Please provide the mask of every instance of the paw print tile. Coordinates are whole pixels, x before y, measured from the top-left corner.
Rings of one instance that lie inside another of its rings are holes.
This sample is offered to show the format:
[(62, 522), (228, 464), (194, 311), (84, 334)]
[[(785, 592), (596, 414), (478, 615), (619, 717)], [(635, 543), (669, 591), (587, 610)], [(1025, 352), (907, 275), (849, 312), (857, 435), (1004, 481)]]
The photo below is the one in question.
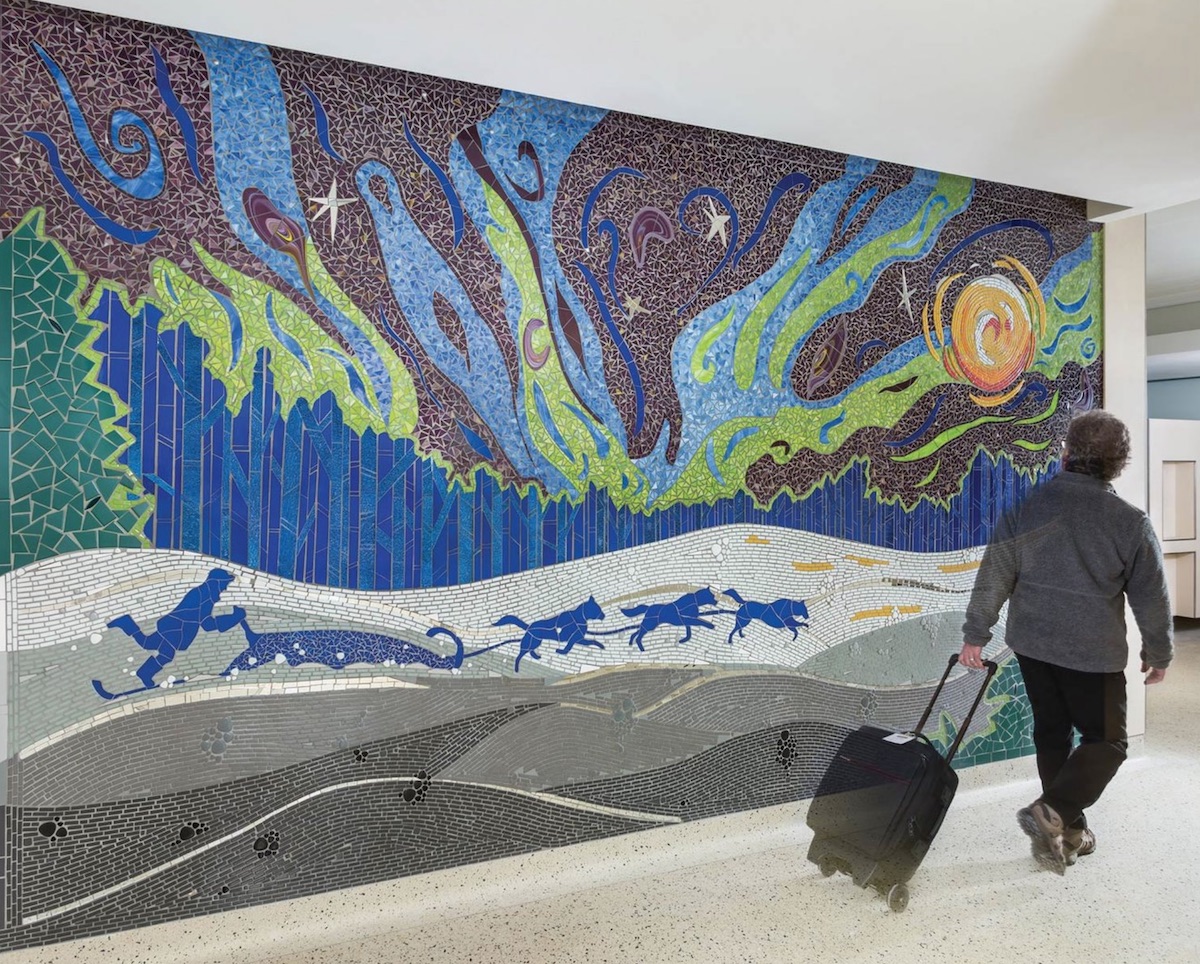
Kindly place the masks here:
[(426, 770), (421, 769), (410, 782), (409, 786), (402, 791), (402, 799), (409, 804), (414, 804), (423, 802), (431, 785), (431, 779)]

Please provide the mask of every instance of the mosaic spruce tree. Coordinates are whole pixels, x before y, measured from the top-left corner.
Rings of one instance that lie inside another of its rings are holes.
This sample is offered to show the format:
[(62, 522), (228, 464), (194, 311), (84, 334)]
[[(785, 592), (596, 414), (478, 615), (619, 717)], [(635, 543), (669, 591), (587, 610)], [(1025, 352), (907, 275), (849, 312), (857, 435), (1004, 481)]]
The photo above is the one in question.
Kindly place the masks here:
[(8, 517), (0, 570), (16, 569), (41, 559), (76, 550), (146, 546), (144, 531), (154, 503), (120, 457), (134, 440), (119, 423), (127, 407), (98, 377), (102, 359), (93, 347), (103, 325), (90, 319), (87, 305), (81, 302), (89, 283), (62, 248), (43, 233), (43, 212), (33, 211), (0, 244), (0, 277), (12, 280), (11, 298), (0, 298), (0, 336), (9, 352), (2, 363), (11, 381), (11, 405), (1, 429), (8, 438), (8, 457), (2, 471), (7, 474)]

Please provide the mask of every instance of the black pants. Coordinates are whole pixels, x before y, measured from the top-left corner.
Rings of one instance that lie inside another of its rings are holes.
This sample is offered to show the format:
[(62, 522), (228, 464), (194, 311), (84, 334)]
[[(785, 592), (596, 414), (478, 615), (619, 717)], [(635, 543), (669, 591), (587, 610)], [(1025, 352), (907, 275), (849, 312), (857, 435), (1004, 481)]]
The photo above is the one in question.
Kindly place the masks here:
[[(1128, 745), (1126, 725), (1126, 682), (1124, 673), (1089, 673), (1068, 669), (1028, 657), (1017, 655), (1034, 719), (1034, 739), (1038, 769), (1043, 789), (1042, 799), (1059, 813), (1068, 827), (1081, 828), (1086, 826), (1085, 810), (1097, 801), (1126, 758)], [(1073, 749), (1073, 731), (1079, 731), (1079, 746)]]

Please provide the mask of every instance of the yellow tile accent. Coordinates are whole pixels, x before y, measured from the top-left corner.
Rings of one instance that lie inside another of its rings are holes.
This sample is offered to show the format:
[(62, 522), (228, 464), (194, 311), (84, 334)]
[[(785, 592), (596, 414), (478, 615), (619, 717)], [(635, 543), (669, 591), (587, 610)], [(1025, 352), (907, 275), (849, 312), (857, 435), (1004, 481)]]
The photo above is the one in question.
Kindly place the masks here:
[(846, 555), (846, 559), (865, 567), (882, 566), (889, 565), (888, 561), (866, 557), (851, 555)]
[(815, 572), (832, 571), (834, 568), (834, 564), (830, 562), (802, 562), (794, 561), (792, 565), (794, 569), (800, 572)]
[(974, 561), (965, 563), (941, 565), (937, 568), (943, 573), (952, 574), (962, 573), (977, 570), (980, 566), (980, 561)]
[(857, 621), (865, 619), (886, 617), (892, 614), (892, 607), (884, 607), (880, 608), (860, 611), (855, 613), (850, 617), (850, 621)]

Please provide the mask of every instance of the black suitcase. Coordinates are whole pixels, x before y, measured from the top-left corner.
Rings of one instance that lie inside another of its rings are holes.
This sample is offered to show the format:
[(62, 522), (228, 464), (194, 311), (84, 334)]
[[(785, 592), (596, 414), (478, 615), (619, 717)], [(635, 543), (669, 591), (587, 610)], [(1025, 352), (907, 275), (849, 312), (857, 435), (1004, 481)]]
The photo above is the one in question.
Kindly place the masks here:
[(899, 733), (867, 725), (849, 734), (836, 753), (813, 798), (806, 821), (815, 834), (807, 855), (826, 877), (839, 872), (848, 874), (860, 888), (872, 887), (885, 896), (892, 911), (901, 911), (908, 905), (908, 884), (936, 835), (954, 797), (959, 781), (951, 763), (998, 666), (986, 660), (987, 675), (948, 753), (944, 758), (922, 732), (951, 672), (958, 663), (957, 653), (950, 661), (913, 733)]

